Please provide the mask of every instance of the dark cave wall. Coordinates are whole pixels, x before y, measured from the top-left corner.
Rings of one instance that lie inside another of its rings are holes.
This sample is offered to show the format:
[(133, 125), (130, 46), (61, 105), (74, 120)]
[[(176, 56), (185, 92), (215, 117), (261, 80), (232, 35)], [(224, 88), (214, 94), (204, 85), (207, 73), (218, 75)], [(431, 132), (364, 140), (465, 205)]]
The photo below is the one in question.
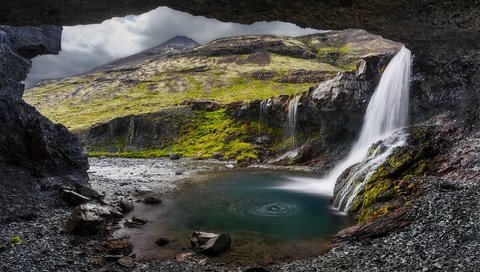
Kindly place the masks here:
[[(92, 0), (88, 1), (82, 0), (19, 0), (15, 1), (2, 1), (0, 8), (0, 25), (13, 25), (22, 26), (51, 24), (56, 25), (69, 25), (97, 23), (115, 16), (141, 13), (163, 5), (176, 9), (225, 21), (248, 23), (277, 20), (295, 23), (301, 26), (322, 29), (360, 28), (405, 44), (412, 50), (415, 57), (412, 87), (412, 122), (418, 122), (447, 111), (453, 112), (469, 123), (477, 119), (480, 94), (480, 48), (480, 0), (453, 1), (419, 0), (400, 0), (396, 1), (376, 0), (372, 1), (350, 0), (305, 0), (301, 1), (281, 0), (245, 0), (241, 1), (221, 0)], [(54, 27), (30, 27), (18, 28), (0, 27), (0, 99), (5, 105), (0, 120), (0, 150), (20, 150), (19, 155), (4, 151), (0, 157), (0, 163), (12, 163), (31, 169), (44, 168), (51, 174), (80, 170), (84, 174), (88, 164), (81, 143), (61, 126), (54, 125), (22, 101), (23, 86), (21, 82), (26, 76), (30, 67), (30, 59), (36, 55), (58, 53), (60, 31)], [(32, 135), (39, 140), (34, 144), (41, 147), (43, 155), (28, 159), (29, 146)], [(27, 159), (13, 160), (18, 155)], [(56, 142), (57, 136), (65, 140)]]

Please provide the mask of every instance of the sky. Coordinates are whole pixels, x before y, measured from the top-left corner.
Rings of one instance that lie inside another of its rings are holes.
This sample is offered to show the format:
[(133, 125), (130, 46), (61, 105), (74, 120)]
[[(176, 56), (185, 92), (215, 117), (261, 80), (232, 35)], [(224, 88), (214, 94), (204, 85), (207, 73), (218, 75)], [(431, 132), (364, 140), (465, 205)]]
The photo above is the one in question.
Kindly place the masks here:
[(100, 24), (64, 27), (62, 38), (62, 50), (58, 56), (51, 55), (39, 56), (33, 60), (31, 71), (25, 82), (27, 86), (31, 85), (42, 79), (57, 78), (72, 76), (89, 70), (99, 65), (154, 47), (171, 38), (178, 35), (189, 37), (203, 44), (218, 38), (249, 34), (270, 34), (290, 36), (300, 36), (320, 32), (313, 29), (304, 29), (290, 23), (278, 22), (259, 22), (249, 25), (224, 22), (173, 10), (165, 6), (138, 16), (128, 16), (120, 18), (113, 18)]

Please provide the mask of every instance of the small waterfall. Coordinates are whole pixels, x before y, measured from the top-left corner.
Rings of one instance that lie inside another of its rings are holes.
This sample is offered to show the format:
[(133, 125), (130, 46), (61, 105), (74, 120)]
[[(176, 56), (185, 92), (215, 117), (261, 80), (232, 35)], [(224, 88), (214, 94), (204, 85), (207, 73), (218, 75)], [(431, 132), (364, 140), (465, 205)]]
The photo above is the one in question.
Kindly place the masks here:
[(267, 99), (268, 100), (264, 100), (260, 101), (259, 108), (259, 121), (263, 123), (267, 120), (266, 119), (267, 108), (269, 100)]
[[(360, 135), (346, 159), (337, 165), (322, 181), (315, 184), (297, 183), (286, 184), (281, 188), (332, 195), (337, 179), (349, 168), (354, 166), (347, 177), (347, 182), (334, 201), (336, 207), (344, 211), (348, 211), (355, 196), (363, 187), (365, 183), (379, 165), (387, 159), (394, 149), (405, 144), (406, 137), (397, 131), (407, 125), (409, 100), (409, 83), (411, 63), (411, 52), (403, 46), (386, 68), (376, 89), (369, 103)], [(378, 150), (369, 153), (369, 149), (373, 144), (386, 139)], [(398, 135), (388, 137), (397, 132)], [(361, 181), (357, 182), (360, 177)]]
[(298, 107), (301, 96), (302, 95), (297, 95), (289, 102), (288, 109), (287, 120), (286, 124), (285, 131), (287, 137), (291, 137), (293, 142), (292, 146), (295, 147), (295, 143), (297, 131), (298, 116), (297, 115), (298, 111)]

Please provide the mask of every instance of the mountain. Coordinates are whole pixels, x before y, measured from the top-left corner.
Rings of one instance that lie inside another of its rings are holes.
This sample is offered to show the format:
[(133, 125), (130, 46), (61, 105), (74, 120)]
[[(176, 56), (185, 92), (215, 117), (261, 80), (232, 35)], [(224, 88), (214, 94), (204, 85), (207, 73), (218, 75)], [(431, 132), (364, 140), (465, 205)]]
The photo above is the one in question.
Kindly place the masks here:
[[(255, 159), (265, 152), (274, 154), (283, 148), (290, 147), (289, 140), (283, 138), (289, 103), (294, 95), (304, 93), (300, 114), (304, 137), (325, 142), (316, 146), (324, 148), (331, 139), (341, 145), (353, 137), (359, 128), (366, 104), (382, 69), (399, 49), (401, 45), (361, 30), (347, 30), (322, 33), (299, 37), (287, 37), (268, 35), (252, 35), (222, 38), (200, 46), (190, 38), (176, 37), (156, 47), (96, 68), (84, 74), (59, 80), (52, 80), (38, 84), (25, 93), (25, 100), (49, 118), (66, 126), (77, 134), (90, 150), (98, 154), (104, 152), (121, 156), (163, 156), (173, 152), (186, 156), (205, 158), (211, 157), (215, 153), (221, 153), (224, 158)], [(312, 92), (319, 83), (325, 84), (325, 90)], [(268, 122), (259, 122), (260, 114), (268, 114)], [(312, 158), (319, 152), (315, 148), (305, 158)], [(263, 113), (259, 110), (262, 103), (268, 105)], [(264, 135), (268, 140), (256, 139)]]
[(104, 72), (108, 71), (119, 70), (123, 67), (127, 67), (136, 64), (140, 64), (149, 60), (155, 57), (165, 56), (177, 54), (188, 51), (201, 45), (194, 40), (184, 36), (176, 36), (159, 45), (141, 52), (109, 63), (104, 65), (99, 66), (87, 72), (86, 74), (91, 73)]

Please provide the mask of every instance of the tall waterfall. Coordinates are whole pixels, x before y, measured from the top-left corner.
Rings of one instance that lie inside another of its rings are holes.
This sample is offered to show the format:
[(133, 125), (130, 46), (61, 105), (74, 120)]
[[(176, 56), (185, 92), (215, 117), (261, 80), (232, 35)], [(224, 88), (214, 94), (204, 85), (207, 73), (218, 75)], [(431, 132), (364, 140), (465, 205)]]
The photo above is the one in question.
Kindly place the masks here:
[(286, 132), (286, 136), (291, 137), (293, 142), (293, 147), (295, 147), (295, 140), (297, 132), (297, 127), (298, 119), (297, 121), (298, 116), (297, 115), (298, 111), (298, 107), (301, 96), (302, 95), (296, 95), (289, 103), (288, 108), (287, 121), (285, 130)]
[[(400, 134), (389, 137), (401, 128), (407, 125), (409, 100), (409, 83), (411, 64), (411, 53), (407, 48), (403, 47), (387, 66), (375, 91), (369, 103), (360, 135), (346, 159), (340, 163), (320, 182), (313, 184), (309, 182), (297, 181), (281, 186), (285, 189), (313, 192), (332, 195), (337, 180), (346, 169), (357, 164), (352, 170), (347, 178), (347, 184), (334, 201), (335, 206), (345, 211), (349, 209), (352, 201), (356, 195), (363, 187), (365, 182), (380, 164), (385, 161), (395, 148), (405, 144), (405, 136)], [(387, 138), (380, 149), (369, 153), (369, 149), (374, 143)], [(354, 181), (360, 176), (364, 179), (359, 183), (354, 185)]]

